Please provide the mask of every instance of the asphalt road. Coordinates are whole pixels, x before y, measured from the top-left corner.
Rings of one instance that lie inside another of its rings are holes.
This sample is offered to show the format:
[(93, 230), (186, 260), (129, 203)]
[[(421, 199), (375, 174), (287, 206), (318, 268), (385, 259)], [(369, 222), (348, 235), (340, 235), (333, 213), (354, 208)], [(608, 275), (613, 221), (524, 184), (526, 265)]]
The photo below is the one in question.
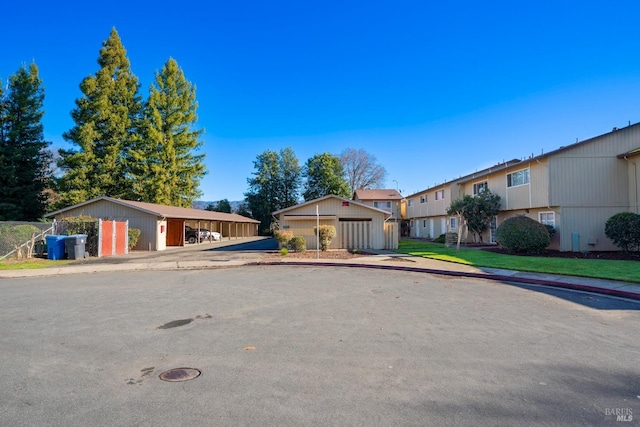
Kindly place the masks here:
[[(0, 280), (0, 424), (10, 426), (244, 426), (353, 425), (357, 426), (598, 425), (637, 425), (640, 414), (640, 304), (598, 296), (539, 288), (515, 287), (489, 281), (438, 277), (424, 274), (362, 269), (280, 266), (255, 266), (203, 271), (149, 271)], [(203, 375), (188, 382), (163, 382), (158, 376), (168, 369), (188, 367), (200, 369)], [(616, 421), (615, 410), (632, 416), (632, 422)]]

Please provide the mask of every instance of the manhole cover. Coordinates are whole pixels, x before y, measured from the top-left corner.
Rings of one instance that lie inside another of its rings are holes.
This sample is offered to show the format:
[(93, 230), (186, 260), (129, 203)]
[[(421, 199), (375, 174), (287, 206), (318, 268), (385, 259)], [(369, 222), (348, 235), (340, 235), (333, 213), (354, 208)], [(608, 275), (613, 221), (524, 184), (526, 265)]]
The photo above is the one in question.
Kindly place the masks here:
[(201, 375), (201, 371), (197, 369), (191, 368), (176, 368), (164, 372), (159, 375), (160, 379), (164, 381), (173, 382), (181, 382), (191, 380), (196, 378)]

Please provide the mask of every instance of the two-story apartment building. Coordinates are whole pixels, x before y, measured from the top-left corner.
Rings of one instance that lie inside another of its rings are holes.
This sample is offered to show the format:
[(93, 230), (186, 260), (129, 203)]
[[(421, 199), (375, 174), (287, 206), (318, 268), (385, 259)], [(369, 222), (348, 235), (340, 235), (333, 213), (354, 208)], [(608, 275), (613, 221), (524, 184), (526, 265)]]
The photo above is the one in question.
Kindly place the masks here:
[(590, 139), (572, 144), (547, 153), (521, 160), (510, 161), (419, 192), (407, 197), (407, 219), (411, 221), (411, 236), (433, 238), (451, 229), (456, 229), (455, 218), (447, 217), (446, 211), (451, 201), (468, 194), (472, 195), (487, 189), (501, 197), (501, 211), (483, 240), (492, 242), (495, 229), (506, 218), (517, 215), (526, 215), (542, 223), (554, 226), (556, 230), (551, 247), (563, 251), (617, 250), (604, 233), (604, 227), (607, 219), (616, 213), (626, 211), (640, 213), (639, 199), (640, 177), (637, 166), (640, 161), (640, 124), (634, 124)]
[(388, 219), (397, 222), (401, 220), (402, 216), (401, 207), (401, 202), (403, 197), (396, 189), (356, 189), (353, 195), (353, 200), (357, 201), (369, 206), (386, 211), (392, 216)]

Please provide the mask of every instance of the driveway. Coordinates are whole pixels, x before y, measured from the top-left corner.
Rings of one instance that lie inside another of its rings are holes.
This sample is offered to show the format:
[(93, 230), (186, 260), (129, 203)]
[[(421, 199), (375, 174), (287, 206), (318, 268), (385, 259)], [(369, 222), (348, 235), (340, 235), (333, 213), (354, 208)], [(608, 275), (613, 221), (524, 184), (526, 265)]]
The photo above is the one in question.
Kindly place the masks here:
[[(638, 349), (640, 330), (640, 304), (591, 295), (508, 286), (486, 280), (449, 278), (411, 272), (283, 266), (249, 266), (230, 269), (81, 274), (39, 278), (3, 279), (0, 283), (0, 417), (3, 425), (20, 426), (193, 426), (247, 426), (352, 425), (356, 426), (617, 425), (615, 412), (640, 415)], [(173, 368), (197, 368), (203, 374), (189, 382), (164, 382), (158, 375)]]

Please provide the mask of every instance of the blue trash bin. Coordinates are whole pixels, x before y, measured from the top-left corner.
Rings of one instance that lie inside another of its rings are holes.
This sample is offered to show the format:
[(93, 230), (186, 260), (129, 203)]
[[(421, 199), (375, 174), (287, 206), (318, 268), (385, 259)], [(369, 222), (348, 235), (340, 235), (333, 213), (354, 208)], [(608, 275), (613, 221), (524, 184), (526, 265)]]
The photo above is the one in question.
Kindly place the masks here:
[(53, 260), (60, 260), (64, 259), (65, 253), (65, 240), (66, 236), (52, 235), (54, 236), (46, 236), (47, 252), (47, 258)]

